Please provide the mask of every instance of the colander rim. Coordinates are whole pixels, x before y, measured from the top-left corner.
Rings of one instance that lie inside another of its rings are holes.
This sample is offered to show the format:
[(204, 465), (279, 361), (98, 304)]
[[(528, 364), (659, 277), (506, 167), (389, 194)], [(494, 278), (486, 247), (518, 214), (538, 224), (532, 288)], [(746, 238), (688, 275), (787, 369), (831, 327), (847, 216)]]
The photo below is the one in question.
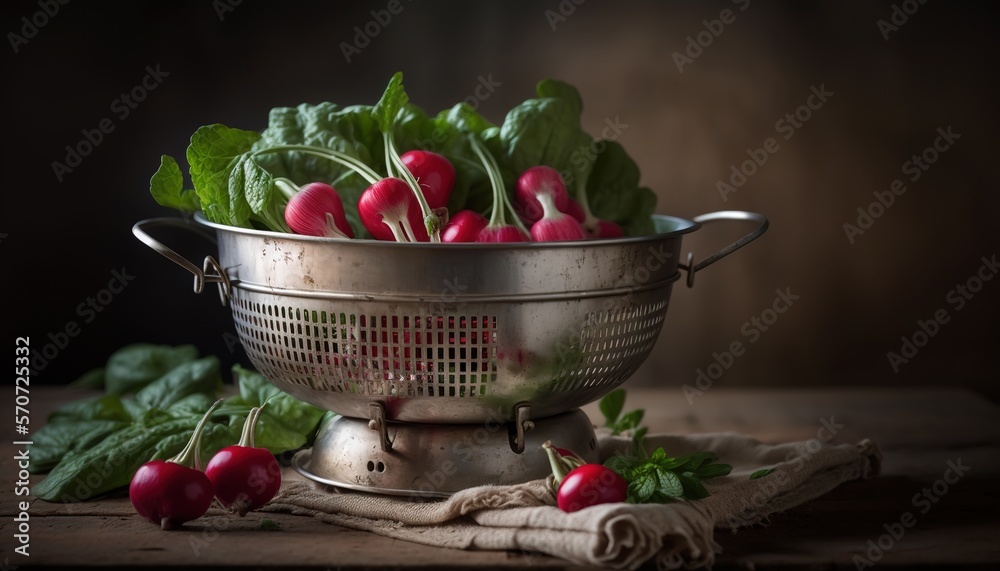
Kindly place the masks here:
[(209, 221), (200, 210), (193, 215), (196, 222), (200, 225), (220, 231), (259, 237), (316, 243), (364, 245), (375, 248), (394, 248), (403, 247), (412, 249), (447, 250), (534, 250), (563, 249), (568, 248), (640, 244), (657, 241), (694, 232), (701, 228), (702, 224), (686, 218), (657, 214), (652, 215), (654, 226), (659, 223), (676, 225), (672, 230), (642, 236), (578, 241), (502, 243), (435, 243), (423, 242), (402, 244), (395, 242), (366, 239), (355, 239), (347, 240), (334, 238), (311, 236), (232, 226)]

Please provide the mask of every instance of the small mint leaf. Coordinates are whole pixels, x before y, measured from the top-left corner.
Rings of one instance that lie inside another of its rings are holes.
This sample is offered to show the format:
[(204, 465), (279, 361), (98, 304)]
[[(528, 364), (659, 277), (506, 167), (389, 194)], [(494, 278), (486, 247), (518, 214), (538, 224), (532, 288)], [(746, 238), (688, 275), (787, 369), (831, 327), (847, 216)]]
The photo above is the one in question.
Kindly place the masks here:
[(776, 468), (767, 468), (765, 469), (757, 470), (750, 475), (749, 478), (751, 480), (762, 478), (774, 472)]

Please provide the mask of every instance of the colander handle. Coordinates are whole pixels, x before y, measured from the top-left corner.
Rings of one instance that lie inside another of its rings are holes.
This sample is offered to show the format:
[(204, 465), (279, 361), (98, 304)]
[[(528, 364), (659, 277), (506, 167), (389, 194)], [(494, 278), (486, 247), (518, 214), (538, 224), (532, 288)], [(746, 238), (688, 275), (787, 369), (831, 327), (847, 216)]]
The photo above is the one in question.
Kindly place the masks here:
[(686, 264), (677, 264), (688, 272), (687, 287), (693, 287), (695, 274), (705, 268), (755, 240), (765, 233), (769, 225), (768, 218), (758, 213), (743, 211), (718, 211), (695, 216), (692, 220), (700, 224), (721, 221), (754, 221), (760, 225), (751, 232), (708, 257), (695, 264), (693, 253), (689, 252)]
[(180, 228), (198, 233), (210, 240), (215, 241), (214, 237), (183, 219), (177, 218), (164, 217), (143, 220), (136, 223), (133, 227), (133, 234), (141, 241), (155, 251), (174, 262), (194, 275), (194, 293), (202, 293), (205, 283), (218, 283), (220, 301), (224, 307), (231, 293), (231, 284), (228, 276), (213, 256), (209, 255), (205, 257), (201, 269), (196, 265), (155, 239), (147, 233), (147, 229), (159, 227), (171, 227)]

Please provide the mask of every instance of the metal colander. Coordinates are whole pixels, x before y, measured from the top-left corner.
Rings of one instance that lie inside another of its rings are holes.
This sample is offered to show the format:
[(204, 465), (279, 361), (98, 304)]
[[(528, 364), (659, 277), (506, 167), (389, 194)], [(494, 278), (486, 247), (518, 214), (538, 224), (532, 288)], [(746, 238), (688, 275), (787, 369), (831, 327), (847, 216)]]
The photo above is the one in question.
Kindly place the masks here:
[[(634, 373), (653, 348), (663, 324), (673, 284), (686, 268), (689, 286), (696, 272), (762, 235), (768, 222), (759, 214), (729, 211), (707, 214), (691, 220), (655, 215), (656, 236), (580, 242), (508, 244), (413, 244), (317, 238), (217, 225), (196, 214), (196, 225), (216, 232), (219, 257), (207, 256), (201, 269), (150, 237), (145, 229), (165, 225), (193, 227), (179, 219), (150, 219), (135, 224), (136, 237), (194, 274), (196, 292), (207, 282), (218, 282), (222, 301), (231, 305), (238, 336), (254, 366), (279, 388), (307, 402), (350, 417), (417, 423), (454, 423), (505, 422), (556, 415), (600, 398)], [(750, 220), (758, 223), (756, 230), (699, 263), (680, 263), (681, 236), (715, 220)]]

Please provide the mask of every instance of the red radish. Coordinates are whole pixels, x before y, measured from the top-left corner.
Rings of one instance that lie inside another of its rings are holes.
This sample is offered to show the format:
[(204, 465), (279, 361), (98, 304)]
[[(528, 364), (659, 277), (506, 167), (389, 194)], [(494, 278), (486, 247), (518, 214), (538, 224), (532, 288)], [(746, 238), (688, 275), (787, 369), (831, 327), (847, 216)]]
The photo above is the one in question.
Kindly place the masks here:
[(568, 196), (564, 181), (557, 170), (547, 166), (541, 165), (526, 169), (519, 177), (516, 184), (516, 197), (522, 215), (530, 222), (534, 222), (542, 218), (544, 211), (543, 207), (539, 202), (538, 195), (543, 194), (550, 196), (554, 200), (555, 206), (559, 211), (566, 212), (568, 205)]
[(415, 176), (430, 208), (434, 209), (446, 207), (451, 195), (456, 175), (453, 165), (442, 155), (430, 151), (414, 150), (402, 154), (400, 158), (407, 170)]
[(206, 467), (205, 474), (215, 488), (215, 495), (223, 506), (243, 517), (249, 511), (262, 507), (274, 497), (280, 488), (281, 481), (280, 468), (273, 454), (265, 448), (254, 448), (254, 431), (263, 405), (251, 410), (245, 422), (241, 439), (238, 444), (224, 448), (215, 454)]
[(623, 502), (627, 499), (628, 483), (617, 473), (603, 465), (584, 463), (583, 459), (570, 451), (552, 446), (549, 441), (542, 445), (548, 456), (553, 472), (554, 482), (557, 488), (556, 493), (557, 505), (563, 512), (573, 512), (598, 504)]
[(579, 202), (571, 198), (569, 198), (567, 202), (567, 207), (564, 211), (565, 213), (570, 215), (580, 223), (583, 224), (586, 218), (582, 207)]
[(167, 460), (153, 460), (141, 466), (133, 476), (129, 489), (129, 497), (134, 508), (140, 516), (166, 530), (174, 528), (204, 515), (210, 507), (214, 493), (212, 482), (203, 472), (190, 466), (198, 463), (197, 450), (204, 427), (209, 417), (221, 403), (221, 398), (208, 410), (199, 422), (185, 448), (176, 456)]
[(599, 504), (623, 502), (627, 499), (628, 484), (622, 477), (612, 470), (600, 464), (586, 464), (569, 472), (563, 479), (557, 490), (557, 505), (563, 512), (574, 512), (584, 508)]
[(476, 242), (481, 230), (487, 226), (488, 221), (484, 216), (477, 212), (470, 210), (461, 210), (454, 215), (442, 230), (441, 235), (442, 242)]
[(557, 210), (554, 199), (549, 193), (538, 193), (536, 197), (542, 208), (544, 213), (541, 219), (534, 223), (531, 227), (531, 236), (533, 240), (541, 242), (584, 240), (586, 236), (582, 227), (572, 216), (566, 215)]
[(623, 229), (616, 223), (608, 220), (598, 219), (596, 230), (593, 232), (588, 232), (588, 237), (601, 239), (623, 237), (624, 233)]
[(358, 203), (359, 216), (364, 226), (376, 239), (401, 242), (427, 242), (429, 239), (425, 225), (421, 215), (421, 209), (409, 185), (401, 179), (389, 177), (372, 184), (361, 196)]
[(330, 185), (320, 182), (314, 182), (304, 186), (295, 194), (291, 198), (285, 208), (284, 215), (286, 223), (295, 232), (302, 235), (347, 238), (353, 238), (354, 234), (346, 219), (342, 202), (335, 189)]
[(518, 228), (512, 225), (505, 225), (501, 226), (488, 226), (482, 229), (477, 237), (476, 242), (487, 243), (531, 242), (530, 237)]

